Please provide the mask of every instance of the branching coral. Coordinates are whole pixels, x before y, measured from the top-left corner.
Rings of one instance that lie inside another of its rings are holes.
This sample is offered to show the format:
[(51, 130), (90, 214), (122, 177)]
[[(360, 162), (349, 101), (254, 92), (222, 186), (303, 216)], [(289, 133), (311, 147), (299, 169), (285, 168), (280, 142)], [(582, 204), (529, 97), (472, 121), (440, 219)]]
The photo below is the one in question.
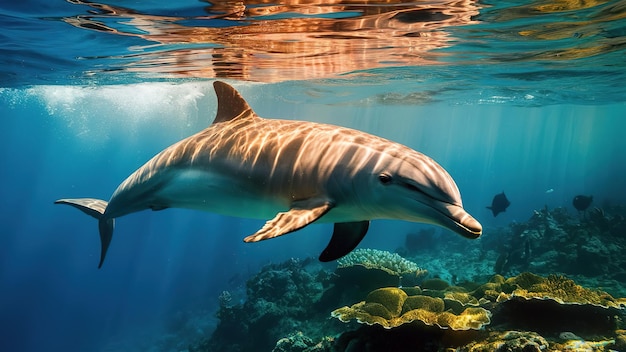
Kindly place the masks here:
[(415, 275), (422, 276), (426, 274), (426, 270), (421, 269), (417, 264), (403, 258), (397, 254), (374, 249), (356, 249), (344, 257), (338, 260), (338, 267), (343, 268), (358, 265), (363, 266), (367, 268), (371, 268), (383, 270), (391, 274), (400, 276), (405, 275)]

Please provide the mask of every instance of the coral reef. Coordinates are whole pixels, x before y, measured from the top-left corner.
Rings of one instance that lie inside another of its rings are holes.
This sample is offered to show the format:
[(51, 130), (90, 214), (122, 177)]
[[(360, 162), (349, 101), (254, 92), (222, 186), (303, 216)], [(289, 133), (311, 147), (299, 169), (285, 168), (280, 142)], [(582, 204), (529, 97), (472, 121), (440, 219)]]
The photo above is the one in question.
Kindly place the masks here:
[(343, 307), (333, 311), (331, 315), (344, 322), (354, 319), (361, 323), (371, 325), (378, 324), (388, 329), (415, 322), (420, 322), (426, 325), (455, 330), (479, 329), (490, 322), (489, 318), (490, 313), (482, 308), (466, 308), (457, 315), (446, 307), (443, 299), (422, 295), (408, 296), (406, 292), (399, 288), (382, 288), (372, 291), (365, 300), (350, 307)]
[(449, 238), (438, 242), (436, 231), (431, 229), (407, 235), (405, 246), (394, 253), (360, 248), (339, 261), (336, 269), (331, 272), (308, 260), (294, 260), (267, 266), (248, 281), (246, 301), (235, 300), (226, 290), (219, 296), (218, 327), (210, 338), (203, 338), (189, 348), (190, 352), (218, 351), (334, 352), (408, 350), (433, 351), (626, 351), (626, 299), (616, 297), (626, 297), (626, 257), (621, 254), (626, 246), (626, 225), (624, 207), (591, 208), (581, 215), (570, 215), (562, 208), (536, 210), (527, 222), (510, 224), (507, 228), (485, 230), (485, 235), (469, 248), (463, 239)]
[(357, 249), (337, 261), (338, 267), (336, 273), (341, 276), (362, 278), (364, 276), (369, 276), (369, 282), (374, 281), (377, 287), (385, 286), (390, 284), (400, 286), (405, 285), (409, 286), (417, 284), (421, 279), (427, 275), (427, 271), (421, 268), (415, 263), (406, 259), (395, 253), (373, 249)]
[[(408, 234), (404, 246), (396, 250), (408, 259), (417, 262), (429, 273), (429, 277), (441, 278), (453, 284), (465, 282), (485, 282), (494, 274), (514, 276), (526, 271), (545, 276), (552, 274), (566, 275), (585, 287), (599, 287), (615, 296), (626, 297), (626, 257), (622, 254), (626, 246), (626, 206), (606, 205), (603, 209), (595, 208), (588, 210), (585, 216), (569, 212), (564, 208), (543, 208), (533, 212), (526, 222), (514, 222), (505, 227), (493, 228), (485, 224), (484, 235), (469, 246), (464, 239), (449, 236), (442, 240), (433, 242), (434, 235), (431, 230)], [(424, 241), (419, 249), (416, 243), (420, 239)], [(446, 234), (438, 234), (440, 239)]]
[[(325, 277), (318, 272), (309, 272), (306, 267), (306, 263), (296, 259), (292, 259), (284, 263), (265, 266), (261, 271), (247, 282), (247, 299), (243, 304), (229, 305), (230, 301), (224, 298), (224, 293), (219, 297), (221, 304), (217, 313), (220, 323), (210, 338), (202, 340), (191, 347), (189, 351), (269, 351), (276, 346), (276, 342), (285, 336), (286, 332), (300, 331), (310, 336), (317, 337), (319, 326), (324, 326), (322, 319), (327, 319), (328, 311), (318, 310), (316, 305), (323, 291)], [(310, 324), (306, 321), (317, 318), (322, 324)]]
[[(427, 326), (453, 330), (484, 330), (489, 332), (484, 337), (477, 333), (464, 347), (449, 342), (456, 332), (448, 332), (448, 342), (444, 341), (442, 334), (431, 330), (431, 338), (439, 338), (442, 347), (457, 347), (464, 351), (543, 351), (550, 345), (558, 346), (555, 350), (571, 350), (578, 345), (595, 351), (605, 347), (610, 348), (620, 342), (619, 324), (626, 308), (626, 300), (614, 298), (607, 293), (596, 289), (587, 289), (562, 276), (552, 275), (546, 278), (529, 273), (523, 273), (507, 279), (499, 275), (479, 286), (467, 284), (466, 287), (445, 285), (439, 280), (429, 288), (383, 288), (372, 291), (365, 300), (349, 307), (338, 308), (331, 315), (345, 322), (352, 320), (369, 325), (379, 325), (387, 329), (412, 326), (414, 331), (427, 331), (414, 324), (418, 321)], [(349, 334), (352, 344), (362, 345), (371, 339), (366, 332)], [(597, 336), (614, 336), (614, 339), (594, 340)], [(548, 340), (540, 334), (548, 336), (558, 336), (560, 340)], [(407, 336), (406, 343), (413, 346), (416, 342)]]
[(544, 338), (536, 333), (532, 332), (508, 331), (496, 331), (491, 333), (485, 338), (478, 341), (473, 341), (458, 350), (465, 352), (538, 352), (547, 350), (549, 346), (548, 341)]
[(351, 304), (358, 300), (362, 300), (369, 292), (382, 287), (391, 287), (414, 286), (421, 282), (427, 275), (427, 271), (419, 267), (416, 263), (409, 261), (394, 253), (372, 249), (357, 249), (339, 260), (338, 265), (331, 279), (331, 287), (325, 292), (322, 300), (326, 306), (330, 306), (334, 309), (339, 306)]
[(598, 306), (604, 308), (615, 308), (620, 309), (626, 307), (626, 299), (616, 299), (607, 293), (597, 289), (589, 289), (578, 285), (572, 280), (560, 275), (550, 275), (546, 278), (526, 272), (505, 281), (503, 285), (509, 285), (516, 288), (509, 294), (503, 291), (498, 298), (498, 302), (515, 298), (520, 297), (527, 300), (532, 299), (552, 300), (560, 304), (569, 304)]
[(626, 278), (626, 258), (621, 254), (626, 246), (626, 220), (623, 215), (626, 211), (623, 206), (610, 206), (605, 209), (595, 208), (588, 211), (586, 216), (571, 216), (565, 208), (543, 209), (534, 211), (530, 219), (524, 223), (513, 223), (509, 228), (498, 231), (501, 238), (507, 238), (506, 242), (499, 245), (499, 258), (494, 265), (494, 272), (501, 274), (514, 274), (525, 271), (530, 271), (540, 274), (560, 273), (570, 275), (583, 275), (589, 277), (619, 280)]
[(317, 343), (305, 335), (300, 331), (298, 331), (287, 336), (278, 340), (272, 352), (321, 352), (330, 350), (333, 343), (334, 339), (330, 337), (324, 337)]
[[(496, 274), (487, 282), (479, 283), (465, 282), (453, 285), (440, 279), (425, 279), (422, 286), (377, 288), (364, 295), (359, 303), (337, 309), (338, 296), (333, 296), (337, 274), (330, 274), (320, 267), (311, 270), (308, 261), (291, 260), (284, 263), (266, 266), (247, 283), (247, 301), (235, 305), (228, 293), (222, 293), (218, 299), (221, 305), (218, 315), (220, 322), (211, 338), (201, 340), (189, 348), (189, 352), (222, 351), (320, 352), (409, 350), (442, 351), (453, 349), (460, 351), (579, 351), (583, 350), (604, 351), (623, 349), (626, 344), (623, 322), (626, 300), (614, 298), (607, 293), (596, 289), (587, 289), (562, 276), (554, 275), (544, 277), (528, 273), (506, 278)], [(337, 319), (328, 319), (330, 312)]]
[(551, 275), (546, 278), (529, 273), (523, 273), (505, 280), (499, 276), (476, 289), (473, 294), (477, 298), (484, 303), (489, 301), (493, 314), (493, 323), (504, 327), (522, 329), (531, 329), (537, 332), (555, 334), (564, 330), (569, 330), (586, 337), (590, 337), (596, 334), (611, 333), (616, 330), (618, 322), (616, 318), (626, 306), (626, 299), (616, 299), (607, 293), (596, 289), (588, 289), (578, 285), (573, 281), (563, 276)]

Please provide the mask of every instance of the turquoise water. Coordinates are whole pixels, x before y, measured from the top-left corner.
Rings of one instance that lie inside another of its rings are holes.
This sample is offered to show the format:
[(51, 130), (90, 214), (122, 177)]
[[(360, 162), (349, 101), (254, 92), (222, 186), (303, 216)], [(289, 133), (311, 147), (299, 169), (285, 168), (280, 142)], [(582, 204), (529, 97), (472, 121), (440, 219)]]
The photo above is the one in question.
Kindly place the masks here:
[[(181, 209), (138, 213), (119, 219), (105, 266), (98, 271), (99, 243), (95, 221), (72, 209), (52, 205), (55, 199), (67, 197), (93, 197), (108, 199), (119, 183), (148, 159), (171, 144), (208, 126), (217, 112), (211, 81), (218, 78), (232, 83), (260, 116), (328, 123), (354, 128), (403, 143), (436, 159), (457, 181), (465, 208), (485, 226), (484, 238), (498, 236), (497, 228), (528, 219), (536, 209), (562, 207), (575, 214), (571, 199), (578, 194), (594, 195), (594, 206), (623, 205), (626, 194), (626, 119), (626, 48), (626, 6), (623, 1), (573, 2), (426, 2), (379, 5), (348, 2), (283, 6), (246, 2), (244, 6), (193, 1), (159, 2), (32, 1), (0, 4), (0, 158), (2, 165), (0, 267), (0, 351), (169, 351), (177, 348), (158, 342), (188, 315), (204, 317), (194, 331), (178, 338), (183, 344), (210, 334), (218, 321), (214, 316), (221, 291), (242, 292), (247, 279), (264, 265), (294, 258), (317, 257), (328, 241), (331, 225), (316, 225), (270, 241), (246, 244), (241, 239), (259, 229), (264, 221), (234, 218)], [(429, 226), (388, 220), (373, 221), (361, 247), (393, 251), (404, 242), (406, 233)], [(496, 218), (484, 207), (504, 190), (512, 205)], [(441, 232), (441, 242), (457, 235)], [(479, 241), (467, 241), (466, 246), (478, 246)]]

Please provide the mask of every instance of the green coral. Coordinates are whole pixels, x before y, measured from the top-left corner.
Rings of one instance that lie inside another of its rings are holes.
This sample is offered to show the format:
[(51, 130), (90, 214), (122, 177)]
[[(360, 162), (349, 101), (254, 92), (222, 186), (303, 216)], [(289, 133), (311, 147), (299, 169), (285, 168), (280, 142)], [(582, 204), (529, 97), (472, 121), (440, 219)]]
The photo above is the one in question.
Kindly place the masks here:
[(383, 270), (393, 275), (401, 276), (410, 274), (425, 275), (426, 271), (422, 269), (415, 263), (405, 259), (397, 254), (375, 249), (357, 249), (337, 261), (339, 269), (357, 265), (363, 266), (367, 268), (371, 268)]

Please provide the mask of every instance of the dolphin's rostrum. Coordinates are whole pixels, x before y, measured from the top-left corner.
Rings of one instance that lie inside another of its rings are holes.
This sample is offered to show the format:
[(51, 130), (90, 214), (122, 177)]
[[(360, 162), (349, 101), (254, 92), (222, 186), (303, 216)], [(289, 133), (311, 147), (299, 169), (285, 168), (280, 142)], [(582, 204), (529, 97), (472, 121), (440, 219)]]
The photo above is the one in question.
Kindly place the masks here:
[(208, 128), (169, 147), (155, 156), (120, 184), (108, 202), (89, 198), (58, 200), (54, 203), (71, 205), (98, 219), (101, 242), (101, 267), (112, 237), (115, 218), (145, 209), (160, 210), (172, 207), (198, 209), (226, 215), (270, 220), (257, 232), (245, 238), (245, 242), (254, 242), (279, 236), (298, 230), (314, 222), (333, 222), (334, 229), (330, 242), (318, 258), (322, 261), (330, 261), (345, 255), (355, 248), (364, 236), (372, 219), (395, 219), (436, 224), (472, 239), (481, 236), (482, 226), (463, 209), (459, 190), (450, 175), (432, 159), (405, 146), (360, 131), (326, 124), (261, 118), (256, 115), (240, 94), (228, 84), (217, 81), (214, 85), (218, 100), (217, 117)]

